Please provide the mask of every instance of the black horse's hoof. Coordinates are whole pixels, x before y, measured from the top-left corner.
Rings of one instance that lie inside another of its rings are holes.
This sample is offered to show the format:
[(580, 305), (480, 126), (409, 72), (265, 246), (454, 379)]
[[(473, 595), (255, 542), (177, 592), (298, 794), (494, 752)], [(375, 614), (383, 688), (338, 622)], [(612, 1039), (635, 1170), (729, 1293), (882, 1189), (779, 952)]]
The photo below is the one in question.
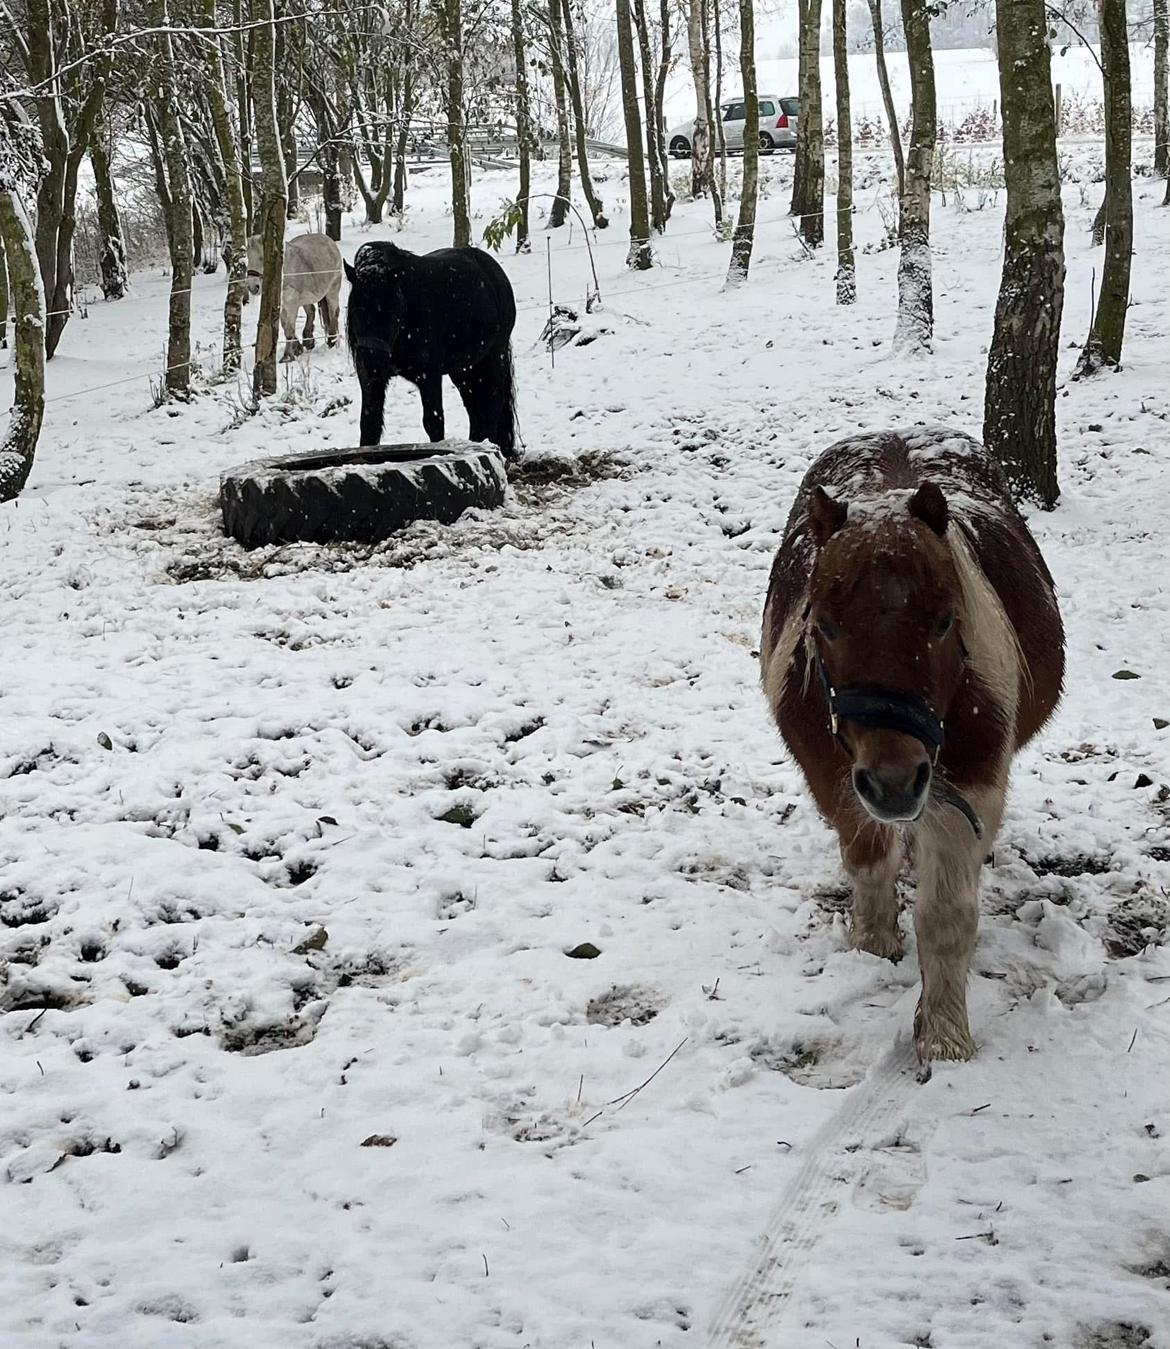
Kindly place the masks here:
[(381, 445), (253, 461), (221, 475), (220, 500), (225, 532), (247, 547), (298, 541), (321, 543), (336, 541), (377, 542), (418, 519), (450, 524), (469, 508), (495, 508), (503, 503), (508, 478), (499, 454), (489, 446), (449, 440), (437, 445)]

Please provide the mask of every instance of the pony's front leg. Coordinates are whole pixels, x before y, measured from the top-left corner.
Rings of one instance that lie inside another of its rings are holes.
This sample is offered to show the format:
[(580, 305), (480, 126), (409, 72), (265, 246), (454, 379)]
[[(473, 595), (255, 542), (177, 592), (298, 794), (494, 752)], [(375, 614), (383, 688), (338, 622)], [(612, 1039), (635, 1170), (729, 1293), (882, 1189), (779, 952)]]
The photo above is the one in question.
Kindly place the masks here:
[(384, 402), (389, 376), (366, 368), (360, 351), (355, 362), (361, 391), (360, 434), (360, 446), (380, 445), (384, 424)]
[(287, 363), (296, 359), (302, 353), (302, 347), (296, 336), (295, 323), (298, 307), (294, 305), (283, 305), (281, 311), (281, 323), (285, 338), (285, 347), (281, 359), (282, 363)]
[(898, 928), (898, 907), (896, 882), (903, 855), (902, 841), (898, 831), (867, 819), (859, 825), (850, 840), (842, 835), (840, 843), (842, 860), (852, 885), (850, 946), (895, 961), (903, 955), (903, 943)]
[(423, 423), (425, 432), (431, 442), (439, 442), (445, 438), (445, 423), (442, 398), (442, 375), (427, 374), (419, 378), (417, 382), (423, 409)]
[(941, 803), (930, 806), (914, 842), (917, 888), (914, 914), (922, 988), (914, 1026), (916, 1051), (923, 1065), (933, 1060), (968, 1060), (976, 1050), (969, 1028), (966, 989), (977, 937), (980, 869), (998, 828), (1003, 809), (1004, 787), (968, 792), (969, 800), (985, 826), (983, 836), (978, 838), (966, 818), (950, 806)]
[(314, 304), (306, 304), (304, 308), (306, 317), (301, 340), (304, 350), (312, 350), (315, 346), (315, 324), (316, 308)]

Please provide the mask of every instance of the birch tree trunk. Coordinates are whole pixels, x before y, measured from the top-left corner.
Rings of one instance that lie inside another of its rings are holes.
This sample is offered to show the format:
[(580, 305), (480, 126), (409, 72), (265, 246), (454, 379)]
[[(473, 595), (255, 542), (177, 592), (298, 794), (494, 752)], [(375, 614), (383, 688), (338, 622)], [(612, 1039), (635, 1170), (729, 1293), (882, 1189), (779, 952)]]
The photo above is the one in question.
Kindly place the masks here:
[(561, 6), (558, 0), (549, 0), (548, 11), (551, 59), (558, 142), (558, 176), (557, 189), (549, 218), (549, 228), (561, 228), (568, 218), (571, 188), (572, 158), (571, 138), (567, 105), (564, 38)]
[(233, 0), (233, 19), (237, 32), (231, 36), (235, 73), (235, 88), (238, 132), (240, 147), (240, 161), (243, 171), (241, 184), (244, 197), (246, 220), (246, 234), (250, 238), (255, 231), (255, 206), (253, 186), (253, 134), (251, 92), (251, 59), (254, 34), (249, 34), (247, 40), (242, 29), (247, 15), (245, 7), (248, 0)]
[(617, 40), (621, 79), (622, 99), (628, 157), (630, 200), (630, 246), (627, 255), (627, 267), (638, 270), (647, 270), (654, 264), (650, 240), (650, 221), (634, 55), (630, 0), (616, 0)]
[[(608, 226), (602, 202), (595, 190), (590, 174), (587, 145), (586, 122), (579, 71), (576, 31), (572, 9), (572, 0), (559, 0), (562, 6), (565, 64), (565, 70), (572, 106), (579, 175), (594, 227), (601, 230)], [(555, 5), (558, 0), (550, 0)]]
[(1153, 0), (1154, 48), (1154, 125), (1155, 141), (1154, 164), (1155, 173), (1170, 179), (1170, 0)]
[(739, 0), (740, 42), (740, 68), (745, 110), (745, 126), (743, 150), (743, 175), (737, 220), (727, 281), (729, 285), (739, 284), (746, 280), (750, 266), (756, 225), (760, 142), (757, 129), (759, 121), (755, 50), (753, 0)]
[(853, 155), (847, 36), (847, 0), (832, 0), (832, 22), (838, 153), (838, 185), (836, 197), (836, 237), (837, 251), (836, 300), (839, 305), (852, 305), (856, 299), (856, 272), (853, 233)]
[(0, 445), (0, 502), (14, 499), (24, 487), (32, 470), (44, 410), (44, 320), (45, 304), (32, 229), (22, 202), (14, 188), (0, 184), (0, 243), (7, 265), (13, 315), (13, 352), (14, 394), (7, 429)]
[(790, 214), (799, 217), (801, 238), (812, 249), (824, 242), (824, 150), (820, 48), (821, 0), (799, 0), (799, 114), (792, 200)]
[(1063, 243), (1064, 233), (1045, 0), (997, 0), (996, 17), (1007, 199), (1002, 277), (988, 362), (984, 419), (984, 443), (1003, 467), (1014, 494), (1052, 509), (1058, 498), (1055, 399), (1065, 272)]
[(515, 109), (519, 163), (518, 217), (516, 240), (516, 253), (527, 253), (531, 251), (529, 215), (529, 205), (531, 169), (531, 111), (527, 64), (527, 44), (524, 26), (524, 14), (521, 0), (511, 0), (511, 18), (514, 60), (516, 69), (515, 82)]
[[(244, 167), (228, 107), (227, 83), (218, 39), (210, 36), (203, 45), (207, 67), (207, 94), (213, 128), (223, 165), (229, 232), (228, 281), (224, 310), (222, 359), (224, 373), (236, 372), (241, 366), (242, 331), (242, 310), (247, 294), (247, 217), (243, 186)], [(207, 29), (216, 27), (216, 0), (202, 0), (202, 18)]]
[(905, 169), (900, 127), (896, 107), (893, 99), (885, 53), (884, 22), (882, 11), (882, 0), (868, 0), (873, 30), (877, 74), (887, 121), (897, 180), (897, 196), (900, 203), (905, 191)]
[(641, 71), (645, 120), (646, 153), (649, 172), (651, 225), (654, 233), (663, 233), (666, 225), (666, 173), (664, 164), (659, 155), (661, 117), (655, 101), (655, 80), (656, 71), (651, 53), (650, 38), (646, 17), (645, 0), (632, 0), (632, 13), (638, 45)]
[(912, 96), (911, 141), (906, 163), (905, 188), (902, 199), (898, 277), (898, 311), (894, 339), (894, 351), (908, 355), (930, 353), (933, 331), (933, 303), (930, 234), (931, 183), (936, 135), (936, 94), (930, 28), (930, 0), (901, 0)]
[(662, 167), (664, 188), (664, 224), (669, 221), (675, 200), (670, 177), (670, 162), (667, 141), (667, 131), (664, 116), (665, 91), (673, 60), (670, 0), (660, 0), (659, 29), (660, 45), (658, 66), (655, 79), (655, 105), (658, 111), (656, 132), (659, 160)]
[(1105, 254), (1096, 309), (1090, 333), (1077, 365), (1076, 377), (1085, 377), (1106, 368), (1120, 368), (1129, 296), (1133, 238), (1133, 217), (1131, 171), (1132, 129), (1132, 107), (1126, 0), (1099, 0), (1100, 49), (1104, 75), (1106, 148), (1105, 152)]
[[(169, 396), (183, 398), (189, 396), (191, 373), (191, 283), (194, 261), (194, 236), (190, 162), (179, 115), (174, 52), (170, 33), (164, 32), (158, 36), (158, 78), (159, 134), (162, 162), (167, 184), (167, 199), (164, 204), (171, 266), (171, 284), (168, 313), (168, 342), (164, 386)], [(165, 29), (170, 22), (166, 0), (161, 0), (154, 12), (158, 26)]]
[[(722, 76), (723, 66), (721, 0), (713, 0), (714, 44), (716, 59), (714, 101), (713, 106), (717, 114), (714, 119), (715, 137), (719, 166), (717, 191), (720, 202), (725, 201), (727, 196), (727, 180), (728, 156), (725, 129), (722, 117), (723, 98), (722, 89)], [(716, 211), (716, 226), (720, 224), (720, 212)]]
[(277, 386), (277, 346), (282, 287), (287, 198), (287, 179), (276, 117), (275, 78), (275, 21), (274, 0), (251, 0), (251, 20), (259, 25), (255, 30), (255, 62), (252, 85), (256, 137), (261, 169), (262, 188), (260, 209), (262, 264), (262, 274), (253, 377), (253, 392), (257, 398), (275, 394)]
[(94, 180), (98, 224), (102, 239), (102, 248), (100, 260), (101, 286), (104, 299), (110, 302), (125, 297), (128, 284), (126, 253), (122, 226), (114, 189), (110, 158), (111, 131), (104, 110), (95, 123), (89, 151)]
[[(705, 11), (708, 0), (689, 0), (687, 14), (689, 55), (696, 96), (696, 111), (692, 136), (692, 191), (695, 198), (707, 195), (713, 185), (711, 141), (711, 124), (712, 116), (708, 60), (705, 27)], [(716, 210), (716, 225), (721, 222), (721, 210)]]

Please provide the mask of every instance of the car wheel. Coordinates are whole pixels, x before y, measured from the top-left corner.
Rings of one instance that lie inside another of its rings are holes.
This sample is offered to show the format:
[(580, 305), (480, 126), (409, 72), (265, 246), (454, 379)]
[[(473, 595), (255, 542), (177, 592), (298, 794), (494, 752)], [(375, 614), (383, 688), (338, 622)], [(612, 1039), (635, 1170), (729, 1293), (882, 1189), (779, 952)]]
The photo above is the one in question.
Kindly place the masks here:
[(683, 136), (677, 136), (670, 142), (670, 152), (673, 157), (680, 158), (685, 158), (690, 156), (691, 152), (691, 145)]
[(769, 133), (765, 132), (760, 132), (760, 149), (764, 154), (772, 153), (775, 148), (775, 143)]
[(503, 503), (508, 478), (499, 453), (485, 446), (460, 440), (431, 445), (399, 445), (366, 447), (257, 460), (227, 471), (220, 478), (220, 501), (225, 532), (246, 547), (299, 541), (322, 543), (335, 541), (378, 542), (414, 521), (423, 519), (452, 524), (468, 507), (495, 508)]

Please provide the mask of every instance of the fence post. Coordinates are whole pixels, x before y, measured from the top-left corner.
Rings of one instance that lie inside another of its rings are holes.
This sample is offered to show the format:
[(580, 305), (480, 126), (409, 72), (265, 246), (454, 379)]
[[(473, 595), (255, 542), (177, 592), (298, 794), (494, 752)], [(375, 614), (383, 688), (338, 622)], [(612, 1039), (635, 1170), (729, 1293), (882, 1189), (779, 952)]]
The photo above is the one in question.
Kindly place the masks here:
[(1062, 131), (1062, 87), (1060, 83), (1056, 83), (1054, 91), (1055, 125), (1055, 133), (1059, 137)]

